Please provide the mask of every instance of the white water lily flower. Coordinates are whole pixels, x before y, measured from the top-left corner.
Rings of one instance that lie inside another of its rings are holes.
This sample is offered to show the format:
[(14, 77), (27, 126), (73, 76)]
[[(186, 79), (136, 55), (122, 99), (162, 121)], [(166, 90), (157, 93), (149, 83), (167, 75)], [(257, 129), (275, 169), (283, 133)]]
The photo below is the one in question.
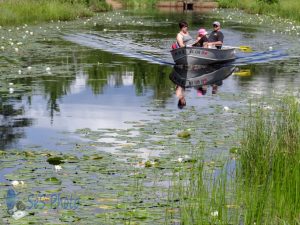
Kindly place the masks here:
[(12, 94), (14, 93), (14, 88), (9, 88), (9, 93)]
[(223, 110), (226, 111), (228, 111), (230, 108), (226, 106), (224, 106)]
[(180, 156), (177, 160), (179, 163), (183, 162), (184, 159), (181, 157)]
[(273, 108), (271, 106), (267, 105), (262, 107), (267, 110), (271, 110)]
[(60, 165), (55, 165), (54, 167), (56, 172), (57, 172), (63, 169), (62, 168)]
[(269, 48), (270, 51), (274, 49), (273, 48), (271, 45)]
[(11, 184), (15, 187), (19, 185), (19, 181), (14, 180), (14, 181), (11, 182)]
[(218, 216), (218, 211), (213, 211), (212, 213), (211, 211), (211, 216), (216, 217)]
[(46, 70), (48, 72), (52, 69), (49, 67), (47, 67)]
[(28, 214), (26, 211), (21, 211), (19, 210), (13, 213), (15, 214), (12, 215), (12, 219), (13, 218), (16, 220), (20, 219), (24, 217)]
[(15, 52), (17, 52), (18, 54), (19, 50), (18, 48), (17, 48), (15, 48)]
[(32, 68), (33, 67), (29, 66), (27, 68), (30, 72)]
[(14, 84), (11, 82), (8, 84), (11, 86)]
[(22, 71), (20, 70), (18, 70), (18, 74), (21, 75), (22, 73)]
[(4, 50), (5, 49), (4, 46), (1, 46), (1, 49)]
[(30, 35), (33, 35), (33, 32), (30, 32)]

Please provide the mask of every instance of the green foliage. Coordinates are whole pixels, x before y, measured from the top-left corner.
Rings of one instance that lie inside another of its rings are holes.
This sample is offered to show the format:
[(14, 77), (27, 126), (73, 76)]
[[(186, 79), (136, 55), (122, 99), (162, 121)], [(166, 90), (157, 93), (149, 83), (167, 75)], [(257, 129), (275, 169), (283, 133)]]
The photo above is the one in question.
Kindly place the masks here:
[(237, 170), (240, 179), (243, 183), (242, 188), (245, 195), (245, 202), (248, 207), (246, 217), (246, 224), (252, 224), (255, 222), (259, 224), (264, 224), (267, 220), (271, 224), (276, 224), (276, 217), (280, 218), (288, 224), (292, 224), (299, 214), (300, 210), (300, 199), (298, 192), (300, 185), (300, 109), (299, 102), (293, 97), (287, 97), (282, 99), (276, 107), (274, 105), (274, 111), (267, 110), (263, 108), (251, 114), (251, 119), (246, 127), (240, 157), (240, 166)]
[(257, 1), (261, 2), (269, 4), (272, 4), (279, 3), (279, 0), (259, 0)]
[(150, 7), (148, 6), (152, 7), (156, 5), (155, 4), (159, 1), (155, 0), (122, 0), (122, 1), (126, 6), (135, 7), (133, 8), (144, 7)]
[(43, 0), (9, 0), (0, 2), (0, 25), (10, 25), (27, 23), (31, 23), (39, 21), (62, 20), (70, 20), (74, 19), (78, 17), (83, 17), (92, 16), (94, 11), (101, 11), (108, 10), (109, 6), (105, 2), (104, 0)]
[[(178, 205), (174, 204), (173, 208), (179, 207), (180, 224), (298, 224), (300, 209), (300, 198), (299, 194), (300, 182), (300, 106), (298, 100), (293, 97), (286, 97), (281, 99), (278, 104), (274, 103), (271, 107), (260, 107), (250, 112), (250, 116), (246, 120), (243, 139), (239, 148), (231, 149), (237, 156), (235, 161), (231, 160), (229, 164), (235, 163), (233, 171), (224, 165), (219, 169), (214, 168), (216, 172), (209, 176), (203, 162), (198, 161), (176, 173), (178, 177), (171, 188), (169, 196), (174, 199), (178, 199)], [(167, 218), (172, 217), (167, 214)]]
[(300, 14), (298, 13), (300, 9), (300, 3), (299, 1), (289, 0), (218, 0), (219, 6), (225, 8), (238, 8), (244, 10), (249, 13), (270, 14), (272, 14), (280, 16), (284, 18), (289, 18), (295, 20), (300, 21)]

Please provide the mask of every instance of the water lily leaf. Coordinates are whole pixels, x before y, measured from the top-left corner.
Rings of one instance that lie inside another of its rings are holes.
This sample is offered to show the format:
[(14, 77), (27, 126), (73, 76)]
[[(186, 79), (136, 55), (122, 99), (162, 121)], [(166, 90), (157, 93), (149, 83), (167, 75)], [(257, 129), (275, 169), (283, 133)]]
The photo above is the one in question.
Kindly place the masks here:
[(183, 132), (180, 132), (176, 135), (180, 138), (190, 138), (191, 135), (190, 132), (186, 131), (181, 131)]
[(55, 177), (51, 177), (44, 180), (47, 182), (50, 183), (57, 185), (60, 185), (62, 182), (60, 180)]
[(59, 165), (65, 162), (62, 161), (65, 160), (61, 157), (57, 156), (55, 157), (51, 157), (47, 159), (47, 162), (52, 165)]

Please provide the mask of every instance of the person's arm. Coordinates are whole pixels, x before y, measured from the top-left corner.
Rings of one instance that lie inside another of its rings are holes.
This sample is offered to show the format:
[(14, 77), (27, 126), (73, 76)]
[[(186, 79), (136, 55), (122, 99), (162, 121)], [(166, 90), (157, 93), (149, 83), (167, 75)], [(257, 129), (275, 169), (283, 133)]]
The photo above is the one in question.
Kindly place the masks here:
[(178, 32), (176, 39), (180, 47), (185, 47), (184, 43), (183, 42), (183, 36), (179, 33)]
[(197, 36), (196, 35), (196, 39), (195, 42), (191, 45), (194, 46), (200, 41), (201, 37)]
[(203, 46), (204, 48), (208, 48), (208, 40), (207, 36), (204, 36), (202, 37), (203, 41)]

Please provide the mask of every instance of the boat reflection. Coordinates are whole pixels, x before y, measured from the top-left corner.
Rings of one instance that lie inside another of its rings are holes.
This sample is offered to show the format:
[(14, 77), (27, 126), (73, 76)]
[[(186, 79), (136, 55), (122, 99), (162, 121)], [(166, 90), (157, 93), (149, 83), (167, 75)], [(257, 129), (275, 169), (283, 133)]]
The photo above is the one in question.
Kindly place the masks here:
[(204, 65), (186, 66), (178, 65), (174, 66), (172, 71), (169, 77), (172, 82), (176, 84), (176, 95), (178, 99), (178, 108), (181, 109), (186, 105), (185, 94), (185, 88), (189, 88), (193, 87), (197, 89), (197, 96), (205, 95), (207, 91), (207, 86), (212, 86), (212, 94), (216, 94), (219, 85), (220, 87), (223, 83), (223, 80), (232, 74), (235, 70), (235, 66), (231, 65), (220, 64), (218, 65)]
[(169, 76), (171, 80), (175, 84), (185, 88), (193, 87), (197, 87), (205, 85), (211, 85), (222, 82), (222, 81), (233, 73), (235, 69), (235, 66), (231, 65), (226, 66), (222, 65), (217, 65), (211, 66), (205, 65), (187, 66), (189, 67), (177, 65), (173, 67), (173, 70)]

